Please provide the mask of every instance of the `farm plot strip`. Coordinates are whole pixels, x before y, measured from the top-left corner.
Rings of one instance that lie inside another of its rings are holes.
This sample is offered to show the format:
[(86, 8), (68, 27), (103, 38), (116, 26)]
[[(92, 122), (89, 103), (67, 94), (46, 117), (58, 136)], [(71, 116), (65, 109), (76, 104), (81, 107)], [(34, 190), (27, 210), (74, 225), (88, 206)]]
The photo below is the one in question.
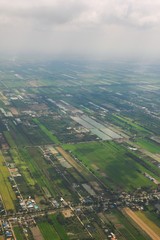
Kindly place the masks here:
[(125, 208), (124, 211), (139, 227), (151, 237), (151, 239), (155, 240), (159, 240), (160, 239), (160, 235), (156, 233), (142, 220), (130, 209), (129, 208)]
[(6, 210), (15, 210), (13, 201), (16, 200), (16, 197), (8, 180), (8, 178), (10, 175), (8, 170), (6, 166), (5, 165), (4, 159), (2, 154), (0, 150), (0, 193)]

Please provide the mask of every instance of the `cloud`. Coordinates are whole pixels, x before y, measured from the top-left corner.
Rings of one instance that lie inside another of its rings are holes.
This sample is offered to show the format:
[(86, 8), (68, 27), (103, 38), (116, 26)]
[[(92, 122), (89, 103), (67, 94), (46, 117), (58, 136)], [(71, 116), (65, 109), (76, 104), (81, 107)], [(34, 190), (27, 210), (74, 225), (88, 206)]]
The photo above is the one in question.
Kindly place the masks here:
[(104, 55), (104, 56), (117, 54), (122, 55), (158, 55), (160, 52), (159, 42), (160, 38), (160, 1), (158, 0), (109, 0), (53, 0), (0, 0), (0, 21), (1, 43), (0, 50), (9, 51), (31, 51), (44, 52), (54, 54), (79, 54), (93, 56)]

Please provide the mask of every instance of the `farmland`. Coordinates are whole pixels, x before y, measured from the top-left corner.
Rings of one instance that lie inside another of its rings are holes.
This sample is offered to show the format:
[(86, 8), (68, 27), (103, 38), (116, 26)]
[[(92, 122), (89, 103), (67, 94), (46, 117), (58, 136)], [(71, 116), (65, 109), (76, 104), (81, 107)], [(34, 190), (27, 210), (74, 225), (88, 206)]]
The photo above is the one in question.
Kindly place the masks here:
[(147, 139), (141, 139), (136, 142), (140, 147), (149, 151), (152, 153), (158, 154), (159, 152), (160, 154), (160, 146), (152, 141)]
[(52, 238), (56, 240), (60, 240), (60, 237), (59, 236), (52, 225), (46, 222), (41, 222), (43, 223), (39, 223), (38, 226), (40, 230), (41, 231), (43, 236), (45, 240), (50, 240)]
[(2, 154), (2, 152), (0, 152), (0, 183), (1, 181), (0, 188), (0, 192), (2, 200), (6, 210), (10, 210), (14, 211), (15, 209), (14, 204), (15, 199), (16, 201), (16, 197), (14, 191), (12, 189), (10, 184), (8, 180), (9, 172), (6, 166), (5, 165), (4, 158)]
[(17, 240), (23, 240), (24, 238), (24, 234), (21, 228), (17, 227), (14, 227), (14, 232)]
[[(127, 207), (137, 214), (144, 224), (151, 225), (159, 237), (160, 233), (157, 229), (159, 225), (160, 173), (160, 129), (159, 114), (160, 110), (159, 91), (159, 68), (152, 65), (141, 65), (141, 63), (117, 62), (112, 63), (108, 61), (95, 63), (93, 62), (51, 61), (28, 59), (15, 59), (15, 61), (0, 61), (0, 177), (0, 228), (4, 239), (7, 233), (14, 238), (13, 230), (18, 240), (24, 239), (33, 240), (88, 240), (109, 240), (113, 237), (120, 240), (150, 240), (149, 236), (136, 225), (123, 210)], [(150, 76), (152, 76), (152, 86), (150, 85)], [(143, 69), (142, 75), (138, 69)]]
[(140, 230), (137, 230), (135, 226), (130, 222), (122, 212), (118, 211), (113, 211), (112, 213), (108, 214), (107, 213), (107, 218), (116, 226), (118, 230), (125, 238), (125, 239), (136, 240), (147, 240), (151, 239)]
[(153, 184), (148, 181), (140, 172), (142, 171), (146, 171), (142, 166), (138, 164), (131, 158), (127, 157), (127, 152), (124, 148), (117, 144), (112, 142), (108, 142), (106, 143), (94, 143), (70, 145), (64, 145), (64, 148), (71, 151), (73, 155), (77, 157), (81, 161), (99, 177), (103, 180), (106, 185), (110, 185), (115, 189), (118, 184), (118, 187), (126, 190), (133, 190), (135, 186), (137, 188), (141, 186), (153, 186)]

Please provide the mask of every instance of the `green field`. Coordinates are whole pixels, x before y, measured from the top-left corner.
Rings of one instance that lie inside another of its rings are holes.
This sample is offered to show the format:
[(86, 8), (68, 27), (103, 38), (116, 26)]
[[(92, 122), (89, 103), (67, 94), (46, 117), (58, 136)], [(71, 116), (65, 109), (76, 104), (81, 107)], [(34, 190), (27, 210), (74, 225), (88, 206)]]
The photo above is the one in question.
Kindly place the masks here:
[(4, 137), (5, 135), (6, 140), (11, 148), (16, 148), (16, 145), (10, 133), (11, 132), (6, 131), (4, 133), (3, 131)]
[(10, 149), (10, 152), (13, 159), (16, 165), (22, 173), (25, 180), (30, 186), (34, 186), (36, 184), (35, 180), (31, 177), (30, 172), (28, 170), (28, 165), (26, 163), (21, 157), (18, 151), (19, 150), (14, 149)]
[(14, 193), (9, 181), (8, 178), (10, 175), (10, 174), (6, 166), (5, 165), (4, 158), (1, 151), (0, 152), (0, 194), (2, 198), (3, 202), (4, 205), (6, 210), (15, 210), (14, 203), (14, 202), (16, 199), (15, 193)]
[(93, 143), (83, 143), (72, 145), (63, 145), (64, 149), (72, 151), (73, 155), (81, 161), (91, 170), (107, 185), (115, 189), (120, 188), (118, 189), (132, 190), (139, 187), (144, 186), (153, 186), (153, 183), (146, 179), (140, 171), (146, 172), (146, 169), (126, 154), (128, 150), (124, 148), (119, 144), (113, 142), (109, 142), (103, 143), (91, 142)]
[(160, 219), (158, 213), (154, 213), (156, 212), (152, 210), (150, 211), (145, 211), (144, 213), (147, 218), (151, 220), (150, 221), (154, 222), (160, 229)]
[(22, 228), (18, 227), (14, 227), (13, 229), (17, 240), (24, 240), (24, 234), (22, 230)]
[(113, 114), (112, 117), (113, 123), (114, 121), (116, 125), (117, 124), (126, 130), (133, 133), (133, 132), (139, 135), (148, 135), (150, 132), (146, 129), (135, 122), (131, 119), (126, 117), (118, 116), (120, 115)]
[(58, 138), (54, 135), (42, 124), (41, 125), (40, 121), (37, 119), (32, 120), (39, 126), (43, 133), (45, 133), (48, 137), (53, 143), (58, 144), (59, 142)]
[(145, 212), (138, 211), (137, 213), (136, 211), (137, 216), (142, 220), (143, 220), (143, 222), (147, 224), (149, 226), (150, 226), (151, 229), (159, 236), (160, 236), (160, 230), (159, 226), (158, 226), (153, 222), (155, 221), (151, 221), (154, 219), (150, 220), (147, 215), (146, 213), (145, 215)]
[(123, 213), (118, 210), (115, 210), (111, 212), (113, 213), (107, 214), (107, 216), (108, 220), (112, 222), (118, 231), (122, 236), (122, 238), (119, 238), (124, 240), (124, 237), (127, 240), (147, 240), (151, 239), (147, 236), (146, 235), (144, 236), (141, 231), (134, 227), (134, 226), (123, 214)]
[(52, 239), (57, 240), (61, 240), (61, 239), (52, 225), (47, 222), (40, 222), (42, 223), (38, 223), (38, 226), (45, 240), (50, 240)]
[(53, 225), (59, 236), (61, 240), (69, 240), (69, 238), (66, 233), (66, 232), (63, 227), (57, 220), (57, 215), (55, 214), (56, 215), (51, 215), (50, 218), (52, 221)]
[(53, 239), (58, 240), (69, 240), (69, 237), (68, 237), (64, 228), (58, 221), (57, 218), (57, 214), (53, 214), (55, 215), (51, 215), (47, 218), (49, 219), (43, 220), (38, 223), (38, 226), (45, 240), (49, 240)]
[(139, 139), (136, 143), (142, 148), (146, 149), (146, 150), (150, 151), (150, 152), (155, 154), (160, 153), (160, 145), (157, 144), (147, 139)]

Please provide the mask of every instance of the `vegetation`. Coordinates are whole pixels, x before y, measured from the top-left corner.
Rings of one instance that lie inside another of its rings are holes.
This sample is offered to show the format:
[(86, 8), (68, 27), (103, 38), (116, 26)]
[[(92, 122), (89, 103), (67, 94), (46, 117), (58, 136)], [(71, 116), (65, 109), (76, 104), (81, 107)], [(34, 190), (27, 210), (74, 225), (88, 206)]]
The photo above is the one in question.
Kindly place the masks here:
[(0, 192), (3, 202), (4, 205), (6, 210), (15, 210), (14, 201), (15, 203), (16, 198), (15, 194), (12, 188), (8, 179), (8, 178), (10, 175), (8, 170), (5, 164), (4, 158), (1, 151), (0, 152)]
[(52, 239), (57, 240), (61, 240), (61, 239), (52, 225), (47, 222), (40, 222), (39, 224), (38, 222), (38, 226), (45, 240), (50, 240)]
[(112, 213), (108, 214), (108, 220), (112, 222), (117, 229), (122, 235), (125, 239), (134, 240), (149, 240), (150, 238), (145, 235), (144, 237), (144, 233), (137, 229), (132, 223), (132, 222), (127, 219), (126, 216), (124, 216), (122, 212), (118, 210), (113, 210)]
[(22, 228), (21, 228), (17, 226), (18, 227), (14, 227), (14, 229), (13, 229), (17, 240), (24, 240), (24, 234)]
[(146, 216), (145, 213), (138, 211), (140, 212), (135, 213), (138, 215), (138, 218), (139, 216), (142, 221), (143, 219), (143, 222), (147, 224), (149, 227), (150, 225), (150, 227), (154, 232), (160, 236), (160, 228)]
[(32, 120), (37, 124), (40, 128), (49, 138), (52, 142), (58, 144), (59, 142), (58, 138), (54, 135), (42, 124), (41, 125), (40, 121), (37, 119)]
[(155, 153), (160, 153), (160, 145), (159, 145), (148, 139), (137, 139), (139, 140), (135, 142), (140, 146), (140, 147), (145, 149), (152, 153), (157, 154)]
[(124, 149), (121, 145), (113, 142), (109, 142), (103, 143), (91, 142), (93, 143), (84, 143), (72, 145), (63, 145), (64, 148), (71, 151), (75, 157), (76, 157), (86, 165), (90, 169), (100, 178), (108, 185), (114, 188), (118, 187), (123, 189), (130, 190), (143, 186), (154, 186), (151, 182), (143, 176), (142, 172), (144, 172), (147, 170), (143, 166), (137, 163), (131, 156), (127, 156), (128, 150)]

